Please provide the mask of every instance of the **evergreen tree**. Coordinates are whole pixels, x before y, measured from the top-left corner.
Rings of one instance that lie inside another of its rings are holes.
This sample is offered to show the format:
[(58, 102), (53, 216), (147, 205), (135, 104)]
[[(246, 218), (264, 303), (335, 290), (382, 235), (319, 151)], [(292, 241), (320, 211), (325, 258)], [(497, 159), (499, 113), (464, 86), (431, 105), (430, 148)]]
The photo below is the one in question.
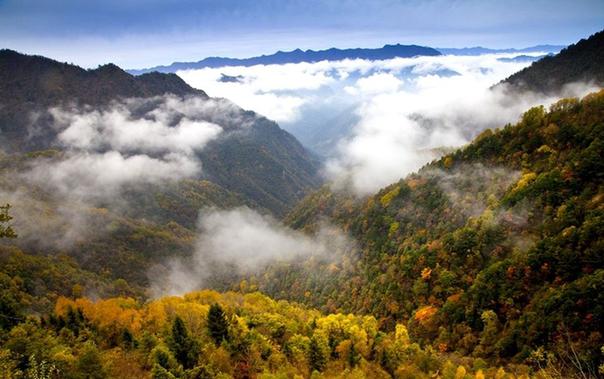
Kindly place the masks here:
[(154, 379), (175, 379), (176, 377), (171, 373), (159, 364), (155, 363), (157, 364), (154, 364), (151, 373), (151, 378)]
[(195, 340), (190, 337), (183, 320), (177, 316), (174, 320), (172, 326), (170, 344), (170, 348), (173, 352), (178, 362), (186, 369), (190, 369), (196, 365), (199, 352), (199, 348)]
[(19, 289), (15, 287), (14, 283), (8, 275), (0, 272), (0, 331), (5, 330), (9, 330), (14, 326), (24, 319), (23, 312), (23, 306), (21, 300), (22, 298)]
[(217, 346), (221, 344), (223, 340), (228, 341), (228, 322), (225, 315), (223, 310), (219, 304), (212, 304), (209, 310), (208, 317), (208, 323), (207, 323), (210, 336), (214, 341)]
[(360, 360), (360, 356), (355, 347), (354, 342), (351, 341), (349, 354), (348, 355), (348, 363), (351, 368), (356, 366), (359, 362)]

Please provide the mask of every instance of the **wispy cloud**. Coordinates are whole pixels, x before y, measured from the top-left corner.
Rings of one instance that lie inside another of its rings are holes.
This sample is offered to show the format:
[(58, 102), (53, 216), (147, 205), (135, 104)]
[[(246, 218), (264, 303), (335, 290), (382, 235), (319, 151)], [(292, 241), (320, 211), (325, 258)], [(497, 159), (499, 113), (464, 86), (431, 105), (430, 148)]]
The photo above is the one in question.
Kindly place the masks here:
[(199, 230), (195, 251), (192, 257), (185, 259), (173, 259), (166, 263), (167, 269), (156, 267), (152, 275), (153, 292), (157, 295), (182, 293), (208, 285), (208, 280), (217, 275), (226, 275), (235, 276), (255, 273), (271, 264), (287, 262), (288, 263), (313, 257), (319, 260), (333, 261), (342, 251), (354, 249), (355, 243), (340, 230), (327, 224), (321, 225), (313, 236), (287, 228), (270, 216), (262, 215), (248, 208), (238, 208), (230, 210), (202, 209), (200, 213)]

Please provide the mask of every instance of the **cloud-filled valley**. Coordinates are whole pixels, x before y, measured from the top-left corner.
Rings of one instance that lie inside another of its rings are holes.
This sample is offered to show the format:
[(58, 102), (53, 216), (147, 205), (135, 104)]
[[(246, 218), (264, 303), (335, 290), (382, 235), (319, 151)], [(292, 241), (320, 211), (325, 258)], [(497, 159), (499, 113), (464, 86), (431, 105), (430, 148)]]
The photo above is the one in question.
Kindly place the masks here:
[[(88, 209), (101, 206), (123, 215), (131, 206), (123, 195), (125, 191), (141, 191), (150, 185), (159, 188), (182, 179), (204, 177), (204, 164), (199, 153), (210, 143), (249, 126), (250, 119), (236, 104), (273, 118), (307, 142), (322, 141), (325, 157), (321, 173), (333, 189), (349, 191), (360, 196), (368, 195), (415, 171), (447, 150), (468, 143), (479, 131), (513, 122), (531, 105), (553, 102), (556, 98), (527, 94), (510, 97), (505, 87), (490, 89), (492, 85), (527, 64), (501, 60), (505, 53), (479, 56), (453, 56), (402, 58), (384, 61), (361, 60), (195, 70), (178, 73), (189, 83), (221, 98), (163, 96), (120, 99), (98, 108), (76, 104), (51, 107), (43, 114), (33, 114), (31, 131), (41, 129), (37, 123), (49, 120), (55, 135), (54, 145), (62, 150), (60, 154), (31, 160), (19, 174), (21, 180), (44, 190), (56, 201), (53, 222), (37, 230), (23, 227), (24, 238), (46, 229), (61, 227), (62, 237), (46, 238), (52, 246), (67, 246), (90, 235), (94, 227), (100, 233), (98, 222)], [(228, 268), (232, 273), (248, 274), (277, 261), (289, 261), (310, 256), (327, 257), (329, 251), (348, 249), (355, 244), (333, 227), (325, 226), (313, 237), (290, 230), (271, 218), (246, 208), (223, 211), (205, 209), (201, 211), (193, 256), (164, 262), (169, 271), (160, 270), (162, 280), (154, 282), (156, 292), (182, 292), (199, 287), (212, 275), (209, 266)], [(17, 208), (18, 225), (36, 218), (38, 202), (27, 189), (4, 193)], [(566, 94), (582, 95), (590, 86), (576, 85), (567, 88)]]
[[(309, 147), (326, 157), (324, 172), (326, 179), (334, 183), (336, 188), (348, 188), (360, 195), (367, 195), (416, 170), (439, 155), (442, 148), (458, 147), (468, 142), (481, 131), (487, 128), (501, 127), (517, 120), (530, 106), (553, 103), (559, 96), (545, 96), (531, 93), (508, 95), (505, 87), (490, 88), (500, 81), (530, 64), (501, 58), (513, 58), (515, 54), (487, 54), (476, 56), (447, 56), (403, 58), (382, 61), (348, 60), (343, 61), (243, 67), (206, 68), (197, 70), (178, 71), (179, 75), (192, 86), (203, 89), (211, 95), (230, 98), (244, 108), (253, 110), (277, 121)], [(581, 96), (596, 88), (579, 82), (576, 86), (568, 86), (562, 96)]]

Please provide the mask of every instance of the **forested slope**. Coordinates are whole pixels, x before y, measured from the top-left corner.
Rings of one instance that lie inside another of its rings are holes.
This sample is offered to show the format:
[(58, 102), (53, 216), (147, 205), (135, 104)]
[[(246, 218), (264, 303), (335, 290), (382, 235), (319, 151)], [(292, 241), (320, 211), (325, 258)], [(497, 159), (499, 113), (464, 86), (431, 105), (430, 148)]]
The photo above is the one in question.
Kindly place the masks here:
[[(0, 208), (0, 237), (10, 237), (9, 223), (19, 238), (3, 238), (0, 253), (0, 378), (102, 378), (106, 377), (151, 378), (356, 377), (383, 378), (588, 378), (602, 376), (604, 335), (604, 95), (603, 91), (578, 99), (563, 99), (548, 108), (530, 108), (516, 124), (482, 132), (473, 142), (366, 198), (333, 192), (326, 186), (308, 196), (285, 218), (288, 225), (311, 233), (327, 221), (350, 234), (357, 243), (330, 255), (286, 261), (224, 286), (238, 292), (204, 291), (150, 300), (145, 290), (152, 267), (166, 258), (185, 255), (195, 248), (197, 209), (209, 206), (268, 208), (289, 202), (317, 183), (306, 177), (314, 167), (311, 159), (289, 170), (306, 151), (275, 124), (234, 107), (223, 125), (231, 133), (200, 151), (201, 160), (209, 171), (235, 155), (239, 160), (213, 180), (202, 177), (150, 183), (130, 183), (93, 199), (85, 190), (68, 195), (31, 178), (32, 167), (47, 167), (75, 153), (52, 144), (33, 151), (16, 143), (0, 157), (0, 189), (13, 208)], [(146, 118), (159, 103), (184, 97), (154, 98), (139, 103)], [(254, 138), (237, 128), (251, 120)], [(247, 190), (267, 192), (263, 201), (247, 195)], [(278, 199), (279, 188), (286, 188), (291, 197)], [(276, 177), (285, 187), (272, 187)], [(258, 177), (267, 183), (256, 187)]]
[(527, 111), (519, 122), (496, 131), (486, 130), (468, 146), (426, 166), (418, 172), (366, 199), (331, 193), (327, 188), (309, 196), (297, 206), (287, 219), (292, 226), (312, 230), (325, 215), (350, 232), (360, 245), (360, 252), (352, 252), (330, 264), (281, 265), (249, 280), (259, 289), (274, 296), (308, 303), (330, 312), (339, 311), (372, 314), (379, 318), (381, 327), (392, 328), (397, 321), (406, 320), (411, 336), (422, 343), (444, 351), (456, 351), (497, 361), (526, 361), (540, 347), (571, 362), (571, 351), (578, 351), (583, 364), (594, 372), (602, 357), (604, 314), (604, 163), (604, 91), (580, 99), (562, 99), (548, 110), (538, 107)]

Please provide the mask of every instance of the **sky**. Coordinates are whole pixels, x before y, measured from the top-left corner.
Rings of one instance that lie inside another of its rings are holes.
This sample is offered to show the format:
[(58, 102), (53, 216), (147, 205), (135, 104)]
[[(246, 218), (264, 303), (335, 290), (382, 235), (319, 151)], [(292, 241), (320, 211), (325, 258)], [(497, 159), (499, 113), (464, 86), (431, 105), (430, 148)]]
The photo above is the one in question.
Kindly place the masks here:
[(604, 0), (423, 0), (324, 0), (264, 0), (246, 1), (224, 0), (115, 0), (93, 1), (67, 0), (0, 0), (0, 47), (40, 55), (89, 67), (111, 62), (125, 68), (140, 68), (180, 61), (196, 61), (208, 56), (244, 57), (284, 50), (337, 47), (376, 47), (388, 43), (417, 44), (439, 47), (483, 46), (496, 48), (507, 47), (524, 47), (539, 44), (569, 44), (604, 28)]

